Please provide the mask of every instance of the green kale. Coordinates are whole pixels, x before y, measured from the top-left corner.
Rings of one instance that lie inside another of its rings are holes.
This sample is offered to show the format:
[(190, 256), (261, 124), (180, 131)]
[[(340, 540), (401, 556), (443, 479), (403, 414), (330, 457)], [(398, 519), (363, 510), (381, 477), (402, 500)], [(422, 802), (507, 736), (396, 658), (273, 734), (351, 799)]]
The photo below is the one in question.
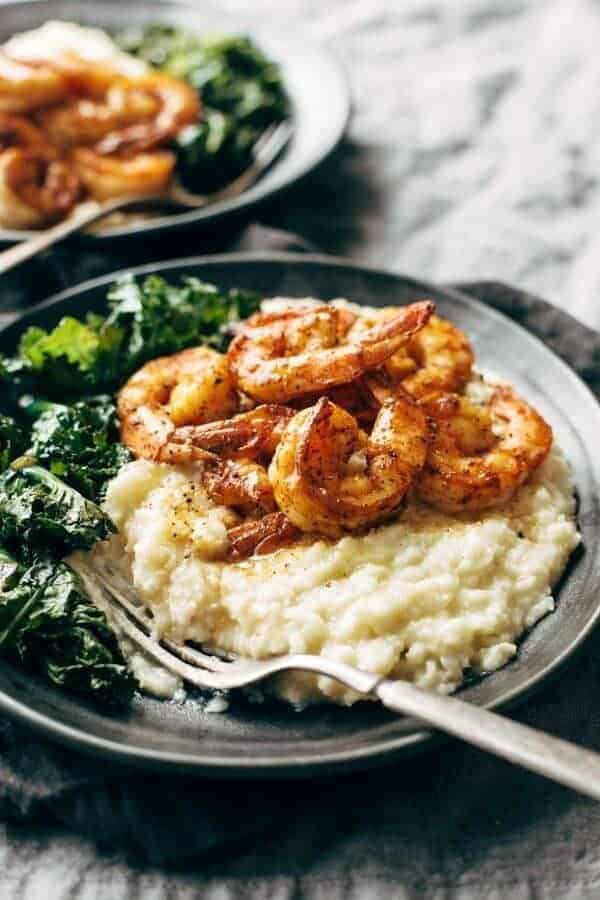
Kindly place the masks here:
[(184, 277), (179, 287), (158, 276), (149, 276), (140, 282), (128, 274), (115, 283), (108, 292), (108, 300), (111, 311), (105, 325), (107, 329), (127, 335), (121, 349), (120, 367), (122, 372), (129, 373), (148, 360), (161, 355), (173, 353), (198, 343), (205, 343), (224, 350), (228, 342), (226, 328), (231, 322), (246, 317), (259, 308), (260, 296), (251, 291), (232, 290), (222, 293), (214, 285), (205, 283), (194, 277)]
[(208, 344), (224, 351), (229, 341), (228, 325), (255, 312), (260, 304), (260, 296), (254, 292), (235, 289), (223, 291), (194, 277), (184, 277), (179, 285), (170, 283), (158, 276), (149, 276), (139, 281), (127, 274), (113, 284), (108, 291), (109, 316), (88, 315), (85, 323), (67, 316), (51, 332), (31, 326), (22, 337), (17, 357), (0, 359), (0, 383), (8, 404), (15, 405), (15, 398), (27, 392), (61, 400), (72, 400), (100, 391), (115, 390), (141, 364), (161, 354), (167, 355), (200, 343)]
[(132, 457), (128, 449), (118, 441), (118, 431), (115, 406), (109, 396), (103, 395), (77, 402), (70, 406), (42, 401), (34, 401), (22, 404), (26, 416), (34, 419), (28, 453), (60, 478), (87, 498), (97, 503), (103, 500), (107, 484)]
[(286, 118), (290, 111), (279, 66), (267, 57), (249, 38), (242, 36), (200, 38), (185, 30), (161, 25), (151, 25), (144, 29), (132, 29), (116, 37), (125, 51), (138, 56), (149, 64), (185, 80), (198, 90), (201, 95), (204, 113), (202, 122), (182, 130), (176, 142), (178, 157), (177, 170), (180, 178), (191, 189), (201, 192), (213, 191), (232, 180), (251, 163), (251, 149), (261, 133), (269, 126)]
[(20, 427), (13, 418), (0, 414), (0, 472), (7, 468), (11, 461), (24, 453), (27, 443), (25, 435)]
[(47, 470), (39, 466), (29, 466), (21, 468), (7, 470), (0, 475), (0, 542), (9, 546), (26, 544), (47, 546), (62, 556), (75, 549), (90, 549), (96, 542), (107, 538), (115, 529), (111, 521), (98, 506), (85, 498)]
[(4, 549), (0, 547), (0, 653), (40, 673), (54, 684), (108, 706), (119, 707), (129, 704), (135, 688), (135, 680), (126, 665), (115, 637), (108, 624), (104, 613), (87, 598), (78, 576), (64, 563), (39, 556), (22, 565)]
[(123, 336), (118, 330), (106, 326), (103, 318), (89, 315), (86, 321), (82, 322), (72, 317), (64, 317), (55, 328), (48, 332), (38, 327), (29, 327), (21, 339), (17, 361), (21, 361), (21, 367), (12, 362), (12, 371), (17, 371), (21, 378), (28, 376), (31, 383), (38, 386), (46, 393), (53, 396), (67, 394), (78, 395), (91, 392), (113, 382), (116, 376), (118, 355)]

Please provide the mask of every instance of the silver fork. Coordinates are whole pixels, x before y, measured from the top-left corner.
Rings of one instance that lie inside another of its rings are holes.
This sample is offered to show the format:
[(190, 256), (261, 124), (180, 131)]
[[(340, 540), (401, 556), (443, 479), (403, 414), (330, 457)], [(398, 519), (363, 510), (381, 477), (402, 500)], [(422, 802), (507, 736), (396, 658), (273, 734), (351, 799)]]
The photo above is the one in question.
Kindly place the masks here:
[(77, 208), (69, 218), (41, 232), (35, 237), (0, 252), (0, 275), (56, 244), (90, 224), (112, 213), (132, 207), (157, 206), (172, 206), (193, 209), (197, 209), (238, 196), (255, 183), (274, 162), (284, 149), (291, 138), (293, 130), (290, 122), (282, 122), (265, 130), (252, 148), (252, 161), (249, 167), (235, 179), (220, 190), (207, 195), (195, 194), (187, 190), (175, 178), (164, 193), (153, 195), (135, 195), (120, 197), (103, 202), (89, 201)]
[(201, 689), (228, 690), (253, 685), (281, 672), (297, 670), (328, 676), (361, 694), (378, 698), (389, 710), (417, 718), (422, 723), (440, 730), (600, 801), (600, 755), (459, 699), (423, 690), (408, 682), (389, 680), (323, 656), (292, 654), (264, 660), (229, 659), (209, 654), (184, 644), (177, 644), (167, 639), (157, 640), (152, 636), (152, 617), (140, 601), (131, 585), (113, 569), (81, 557), (71, 563), (89, 589), (101, 590), (105, 609), (107, 603), (112, 622), (138, 647), (172, 674)]

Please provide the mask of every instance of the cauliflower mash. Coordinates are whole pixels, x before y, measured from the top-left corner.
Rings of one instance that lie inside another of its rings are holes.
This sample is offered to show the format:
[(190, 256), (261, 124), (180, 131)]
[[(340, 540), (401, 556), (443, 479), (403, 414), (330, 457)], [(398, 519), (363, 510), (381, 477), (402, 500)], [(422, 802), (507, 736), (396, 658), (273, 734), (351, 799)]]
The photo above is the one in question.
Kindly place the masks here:
[[(396, 521), (365, 533), (335, 540), (309, 539), (266, 556), (255, 556), (237, 563), (219, 561), (226, 538), (229, 511), (210, 502), (193, 469), (138, 460), (125, 466), (109, 486), (105, 507), (121, 534), (95, 551), (116, 562), (126, 560), (139, 595), (153, 611), (159, 633), (256, 658), (293, 652), (325, 655), (382, 675), (410, 680), (422, 687), (448, 693), (459, 687), (466, 669), (490, 673), (514, 657), (520, 635), (555, 607), (551, 590), (578, 541), (572, 480), (560, 451), (556, 447), (510, 503), (499, 509), (450, 516), (411, 499)], [(359, 696), (326, 677), (292, 673), (279, 677), (273, 689), (295, 705), (323, 699), (349, 705)]]

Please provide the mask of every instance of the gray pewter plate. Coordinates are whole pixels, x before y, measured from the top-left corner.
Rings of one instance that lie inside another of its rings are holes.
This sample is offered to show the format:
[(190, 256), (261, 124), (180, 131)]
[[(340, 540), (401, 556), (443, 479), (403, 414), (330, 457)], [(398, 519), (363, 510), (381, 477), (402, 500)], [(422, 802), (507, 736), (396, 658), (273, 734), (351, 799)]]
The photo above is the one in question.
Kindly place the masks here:
[[(579, 522), (584, 548), (576, 552), (557, 591), (557, 610), (540, 622), (522, 642), (517, 657), (502, 669), (465, 687), (460, 695), (474, 703), (496, 708), (523, 698), (556, 670), (588, 634), (600, 614), (600, 460), (594, 450), (600, 430), (600, 408), (590, 391), (560, 359), (518, 325), (468, 296), (398, 275), (361, 267), (331, 257), (272, 253), (224, 255), (148, 265), (132, 270), (136, 273), (158, 272), (172, 278), (189, 273), (227, 288), (237, 286), (257, 290), (266, 295), (330, 298), (341, 297), (375, 306), (406, 303), (426, 297), (434, 299), (440, 313), (456, 322), (473, 340), (479, 366), (511, 381), (549, 420), (572, 468), (579, 497)], [(362, 703), (350, 709), (321, 705), (298, 712), (275, 699), (256, 704), (241, 696), (233, 697), (227, 713), (207, 715), (198, 697), (178, 703), (138, 696), (129, 712), (119, 717), (105, 715), (81, 701), (48, 687), (27, 672), (0, 665), (0, 711), (55, 740), (108, 759), (162, 769), (234, 777), (302, 777), (377, 762), (424, 746), (432, 737), (413, 720), (395, 716), (373, 703)], [(33, 309), (0, 332), (0, 353), (13, 352), (22, 330), (29, 325), (53, 326), (62, 315), (103, 311), (107, 286), (115, 274), (71, 288)]]
[[(238, 197), (195, 210), (158, 215), (149, 219), (110, 227), (85, 235), (96, 242), (192, 227), (208, 226), (227, 217), (240, 214), (291, 186), (310, 172), (333, 151), (343, 136), (350, 116), (350, 89), (345, 73), (333, 54), (304, 35), (272, 30), (251, 13), (228, 15), (208, 3), (196, 4), (166, 0), (129, 0), (125, 4), (114, 0), (97, 0), (85, 2), (78, 0), (21, 0), (2, 4), (0, 18), (0, 44), (16, 33), (38, 27), (48, 20), (62, 20), (113, 31), (157, 22), (181, 27), (202, 34), (248, 34), (281, 67), (285, 88), (290, 99), (293, 133), (289, 146), (268, 172), (252, 187)], [(0, 229), (0, 242), (24, 240), (37, 232)]]

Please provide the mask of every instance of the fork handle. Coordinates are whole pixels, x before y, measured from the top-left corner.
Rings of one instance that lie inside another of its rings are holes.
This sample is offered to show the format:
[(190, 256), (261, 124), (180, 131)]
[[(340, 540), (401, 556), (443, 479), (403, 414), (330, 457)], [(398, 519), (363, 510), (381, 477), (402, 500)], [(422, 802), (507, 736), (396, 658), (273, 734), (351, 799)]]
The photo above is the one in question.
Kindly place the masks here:
[(429, 725), (530, 770), (600, 801), (600, 754), (572, 744), (457, 698), (438, 695), (421, 689), (408, 682), (383, 680), (373, 690), (385, 706), (395, 712), (410, 715)]
[(121, 197), (114, 200), (99, 203), (91, 201), (83, 205), (68, 218), (51, 227), (44, 230), (33, 238), (18, 243), (6, 250), (0, 252), (0, 275), (4, 274), (21, 263), (50, 248), (87, 225), (111, 213), (140, 201), (140, 197), (134, 198), (130, 197), (126, 198)]

